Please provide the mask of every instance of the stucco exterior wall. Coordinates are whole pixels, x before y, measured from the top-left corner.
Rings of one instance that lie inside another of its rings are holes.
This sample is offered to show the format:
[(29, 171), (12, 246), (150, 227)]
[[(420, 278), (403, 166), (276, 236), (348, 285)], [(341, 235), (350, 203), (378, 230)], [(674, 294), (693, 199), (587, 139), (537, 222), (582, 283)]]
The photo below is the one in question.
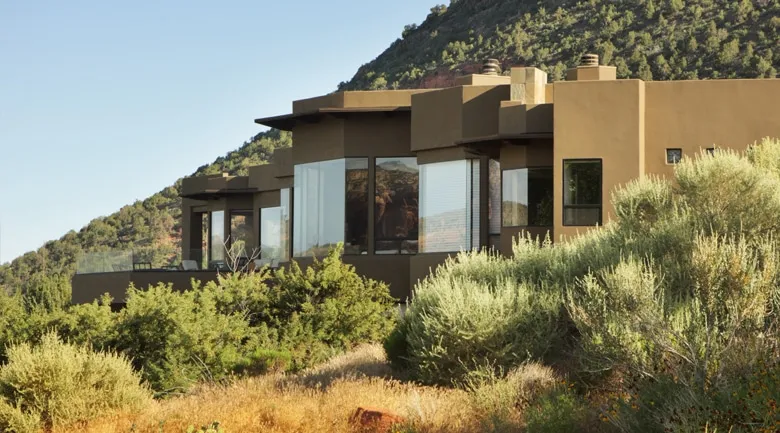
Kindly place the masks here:
[(563, 161), (567, 159), (602, 159), (602, 201), (603, 223), (607, 222), (614, 213), (609, 194), (616, 186), (630, 181), (644, 174), (645, 138), (645, 82), (638, 80), (612, 81), (560, 82), (555, 83), (554, 126), (554, 152), (555, 156), (554, 175), (555, 188), (554, 203), (554, 229), (556, 240), (584, 232), (588, 227), (563, 226)]
[(454, 87), (413, 95), (412, 99), (411, 132), (411, 151), (449, 147), (461, 139), (462, 123), (462, 88)]
[(292, 165), (342, 158), (344, 153), (344, 148), (345, 120), (332, 117), (326, 117), (319, 122), (308, 124), (301, 124), (295, 127), (292, 135), (295, 144), (292, 149)]
[(747, 145), (768, 136), (780, 138), (780, 114), (776, 114), (780, 97), (780, 79), (747, 79), (743, 80), (719, 80), (652, 82), (645, 83), (646, 93), (646, 135), (645, 148), (646, 172), (668, 176), (673, 175), (673, 165), (666, 165), (666, 148), (682, 148), (684, 156), (690, 157), (709, 147), (726, 147), (742, 151)]

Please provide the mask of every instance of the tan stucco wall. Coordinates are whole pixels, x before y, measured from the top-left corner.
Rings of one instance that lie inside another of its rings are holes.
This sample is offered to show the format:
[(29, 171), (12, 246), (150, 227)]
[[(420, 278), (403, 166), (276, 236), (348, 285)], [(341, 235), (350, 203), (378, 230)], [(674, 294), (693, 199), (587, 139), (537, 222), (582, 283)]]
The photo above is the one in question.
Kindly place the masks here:
[(748, 145), (767, 136), (780, 137), (780, 114), (776, 114), (780, 101), (780, 79), (747, 80), (716, 80), (661, 82), (649, 82), (645, 84), (646, 90), (646, 172), (668, 176), (673, 175), (673, 166), (666, 164), (666, 148), (682, 148), (684, 156), (690, 157), (708, 147), (725, 147), (742, 150)]
[(501, 105), (501, 101), (508, 100), (510, 96), (510, 87), (508, 84), (499, 86), (466, 86), (462, 87), (463, 96), (462, 99), (462, 131), (461, 138), (465, 139), (489, 136), (498, 134), (499, 128), (499, 109)]
[(345, 150), (345, 157), (380, 157), (413, 156), (410, 145), (411, 135), (410, 131), (411, 115), (408, 111), (398, 113), (380, 113), (364, 114), (347, 119), (344, 130)]
[(462, 88), (456, 87), (413, 95), (412, 100), (411, 133), (411, 150), (415, 151), (453, 146), (455, 142), (461, 140), (462, 122)]
[(411, 105), (411, 95), (428, 91), (431, 89), (410, 89), (406, 90), (394, 90), (360, 91), (338, 92), (327, 95), (299, 100), (293, 102), (293, 113), (297, 114), (300, 113), (312, 112), (320, 109), (337, 108), (360, 108), (383, 107), (407, 107)]
[(333, 159), (342, 158), (344, 153), (344, 140), (345, 120), (331, 117), (326, 117), (320, 122), (308, 124), (300, 124), (296, 126), (293, 132), (293, 140), (295, 144), (292, 148), (292, 161), (293, 165)]
[(644, 170), (645, 116), (645, 83), (639, 80), (555, 82), (554, 127), (554, 147), (555, 161), (554, 170), (555, 194), (554, 231), (557, 239), (586, 231), (587, 227), (563, 227), (563, 163), (564, 159), (602, 159), (602, 187), (603, 223), (607, 222), (613, 213), (610, 194), (614, 187), (643, 175)]
[(554, 121), (553, 112), (553, 104), (530, 104), (528, 105), (513, 101), (501, 101), (501, 106), (499, 110), (499, 134), (504, 135), (534, 133), (542, 133), (553, 132)]

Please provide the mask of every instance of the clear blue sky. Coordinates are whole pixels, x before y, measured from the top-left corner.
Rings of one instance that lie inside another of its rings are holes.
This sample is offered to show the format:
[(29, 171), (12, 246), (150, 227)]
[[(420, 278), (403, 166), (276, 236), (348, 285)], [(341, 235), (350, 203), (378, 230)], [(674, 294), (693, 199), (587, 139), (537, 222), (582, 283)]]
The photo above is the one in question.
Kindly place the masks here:
[(253, 118), (290, 112), (292, 100), (332, 92), (338, 83), (350, 79), (360, 65), (373, 59), (399, 37), (405, 24), (422, 22), (434, 3), (418, 0), (383, 2), (348, 0), (312, 1), (140, 1), (136, 2), (0, 0), (0, 223), (2, 232), (0, 262), (5, 262), (85, 224), (95, 217), (111, 214), (124, 205), (149, 196), (199, 167), (234, 149), (262, 129), (253, 123)]

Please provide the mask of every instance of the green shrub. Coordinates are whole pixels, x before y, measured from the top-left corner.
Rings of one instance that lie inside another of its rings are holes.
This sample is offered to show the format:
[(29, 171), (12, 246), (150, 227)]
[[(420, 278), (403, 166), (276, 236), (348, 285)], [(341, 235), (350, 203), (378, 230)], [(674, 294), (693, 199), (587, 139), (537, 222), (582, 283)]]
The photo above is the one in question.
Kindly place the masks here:
[(114, 347), (132, 359), (134, 366), (142, 371), (144, 379), (158, 392), (175, 392), (187, 389), (190, 385), (199, 380), (219, 380), (230, 374), (236, 366), (244, 362), (244, 357), (249, 349), (256, 347), (255, 335), (244, 317), (236, 314), (224, 315), (217, 312), (214, 294), (206, 290), (177, 292), (168, 285), (160, 284), (141, 291), (132, 286), (128, 291), (126, 307), (118, 314), (117, 337)]
[(470, 400), (481, 422), (480, 431), (490, 432), (517, 431), (517, 427), (520, 423), (520, 414), (537, 398), (556, 387), (559, 382), (551, 368), (532, 363), (523, 365), (510, 371), (504, 378), (502, 374), (496, 375), (492, 369), (479, 369), (470, 372), (464, 382), (466, 388), (469, 392)]
[(613, 268), (590, 274), (583, 278), (575, 288), (569, 290), (567, 306), (570, 315), (580, 334), (580, 346), (581, 364), (585, 371), (596, 373), (622, 367), (629, 363), (632, 368), (647, 372), (654, 355), (652, 340), (646, 332), (646, 326), (656, 326), (663, 315), (662, 307), (659, 303), (659, 283), (652, 267), (633, 259), (628, 259)]
[(10, 295), (4, 290), (0, 288), (0, 364), (6, 360), (6, 350), (7, 346), (26, 337), (27, 329), (27, 320), (28, 316), (25, 311), (22, 298), (18, 295)]
[(140, 383), (140, 379), (125, 357), (109, 353), (93, 352), (85, 347), (64, 343), (53, 333), (48, 333), (35, 346), (25, 343), (8, 348), (8, 362), (0, 368), (0, 431), (29, 431), (33, 419), (46, 429), (92, 418), (113, 410), (135, 410), (147, 403), (151, 396), (147, 388)]
[(286, 351), (261, 348), (258, 347), (247, 355), (235, 368), (236, 372), (241, 374), (256, 375), (260, 375), (270, 373), (284, 372), (291, 368), (292, 362), (292, 354)]
[(360, 343), (382, 341), (389, 333), (395, 322), (395, 306), (387, 285), (358, 275), (353, 266), (344, 264), (341, 259), (343, 245), (332, 249), (322, 261), (316, 261), (304, 271), (293, 261), (289, 270), (279, 269), (269, 289), (268, 326), (279, 331), (279, 345), (293, 353), (293, 368), (301, 369), (322, 361), (336, 353)]
[(604, 430), (597, 428), (594, 415), (585, 401), (570, 388), (564, 385), (556, 387), (540, 396), (527, 407), (524, 413), (524, 417), (526, 424), (526, 432), (531, 433), (596, 432)]
[(408, 330), (406, 321), (400, 317), (395, 327), (383, 341), (383, 348), (386, 354), (388, 360), (392, 368), (396, 371), (405, 371), (409, 366), (408, 362), (409, 352), (409, 348), (406, 338)]
[(22, 290), (25, 306), (28, 311), (37, 313), (61, 310), (71, 304), (72, 291), (70, 277), (64, 274), (54, 275), (47, 275), (40, 273), (32, 276), (22, 285)]
[[(529, 283), (519, 283), (508, 276), (507, 267), (502, 267), (493, 272), (485, 269), (485, 264), (495, 259), (482, 257), (489, 253), (469, 253), (459, 255), (457, 260), (449, 260), (416, 287), (414, 298), (404, 318), (409, 365), (416, 378), (427, 383), (457, 383), (463, 380), (473, 369), (488, 367), (505, 371), (526, 361), (540, 359), (559, 341), (561, 300), (556, 291), (539, 289)], [(466, 277), (472, 262), (477, 270), (478, 282)]]

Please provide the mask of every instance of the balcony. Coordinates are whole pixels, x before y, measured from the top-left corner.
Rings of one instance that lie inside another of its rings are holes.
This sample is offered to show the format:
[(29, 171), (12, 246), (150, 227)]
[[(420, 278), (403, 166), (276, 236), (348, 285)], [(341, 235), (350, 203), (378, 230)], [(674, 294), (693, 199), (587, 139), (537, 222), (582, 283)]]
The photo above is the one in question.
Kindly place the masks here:
[[(136, 250), (113, 250), (87, 253), (78, 258), (76, 273), (72, 280), (73, 295), (71, 300), (74, 304), (91, 302), (106, 293), (112, 297), (115, 304), (125, 304), (126, 292), (131, 283), (138, 288), (145, 288), (159, 283), (172, 284), (174, 289), (182, 291), (190, 288), (193, 279), (203, 282), (214, 281), (220, 272), (229, 272), (231, 267), (223, 262), (215, 262), (207, 266), (194, 260), (181, 261), (178, 257), (171, 258), (161, 257), (150, 251)], [(192, 253), (189, 257), (202, 257), (201, 249)], [(240, 265), (247, 264), (243, 261)]]

